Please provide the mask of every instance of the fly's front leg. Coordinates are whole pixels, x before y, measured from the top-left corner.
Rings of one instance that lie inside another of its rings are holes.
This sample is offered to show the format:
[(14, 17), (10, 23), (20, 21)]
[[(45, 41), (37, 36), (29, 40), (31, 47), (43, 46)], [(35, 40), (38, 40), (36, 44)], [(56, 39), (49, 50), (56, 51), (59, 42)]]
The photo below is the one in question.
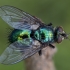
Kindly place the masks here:
[(47, 26), (52, 26), (52, 23), (48, 23), (50, 24), (47, 24)]

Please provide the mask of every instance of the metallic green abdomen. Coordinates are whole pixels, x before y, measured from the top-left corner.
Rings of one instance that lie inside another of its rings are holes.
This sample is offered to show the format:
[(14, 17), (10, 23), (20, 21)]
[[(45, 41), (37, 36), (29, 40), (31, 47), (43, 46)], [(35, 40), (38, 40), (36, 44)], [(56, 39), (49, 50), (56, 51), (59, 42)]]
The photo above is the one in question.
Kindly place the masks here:
[(26, 38), (30, 38), (31, 31), (29, 30), (22, 30), (14, 29), (10, 35), (9, 36), (9, 41), (12, 43), (16, 41), (20, 41)]
[(53, 42), (53, 31), (51, 29), (47, 28), (40, 28), (40, 29), (36, 31), (34, 35), (36, 39), (42, 42), (42, 43), (49, 42)]

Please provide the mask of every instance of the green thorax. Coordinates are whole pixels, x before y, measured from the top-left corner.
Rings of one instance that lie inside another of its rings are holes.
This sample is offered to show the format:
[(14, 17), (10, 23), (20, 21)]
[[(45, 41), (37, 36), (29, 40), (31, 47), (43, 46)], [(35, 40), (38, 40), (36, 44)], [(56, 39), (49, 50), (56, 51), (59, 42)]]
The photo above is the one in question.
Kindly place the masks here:
[(48, 42), (53, 42), (53, 30), (50, 28), (40, 28), (39, 30), (35, 31), (35, 35), (34, 33), (35, 38), (43, 43)]

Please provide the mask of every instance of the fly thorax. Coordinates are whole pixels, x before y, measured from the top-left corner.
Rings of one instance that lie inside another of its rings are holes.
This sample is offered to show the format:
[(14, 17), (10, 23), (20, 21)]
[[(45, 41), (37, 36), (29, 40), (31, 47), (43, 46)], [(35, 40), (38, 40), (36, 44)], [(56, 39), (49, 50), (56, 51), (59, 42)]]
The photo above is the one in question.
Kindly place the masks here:
[(34, 33), (35, 38), (43, 43), (48, 42), (53, 42), (53, 37), (54, 39), (53, 35), (53, 31), (51, 29), (47, 28), (40, 28), (39, 30), (35, 31), (35, 35)]

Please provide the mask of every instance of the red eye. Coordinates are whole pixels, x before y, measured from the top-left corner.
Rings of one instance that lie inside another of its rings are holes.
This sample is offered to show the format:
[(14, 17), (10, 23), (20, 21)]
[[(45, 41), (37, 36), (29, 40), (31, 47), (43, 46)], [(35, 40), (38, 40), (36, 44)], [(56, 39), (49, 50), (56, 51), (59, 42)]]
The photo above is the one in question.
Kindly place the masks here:
[(61, 43), (62, 41), (62, 36), (59, 34), (63, 33), (64, 29), (63, 31), (63, 28), (60, 26), (56, 28), (56, 41), (57, 43)]
[(58, 33), (63, 33), (64, 30), (63, 29), (60, 25), (57, 29)]
[(59, 35), (58, 34), (57, 43), (61, 43), (62, 41), (62, 37)]

